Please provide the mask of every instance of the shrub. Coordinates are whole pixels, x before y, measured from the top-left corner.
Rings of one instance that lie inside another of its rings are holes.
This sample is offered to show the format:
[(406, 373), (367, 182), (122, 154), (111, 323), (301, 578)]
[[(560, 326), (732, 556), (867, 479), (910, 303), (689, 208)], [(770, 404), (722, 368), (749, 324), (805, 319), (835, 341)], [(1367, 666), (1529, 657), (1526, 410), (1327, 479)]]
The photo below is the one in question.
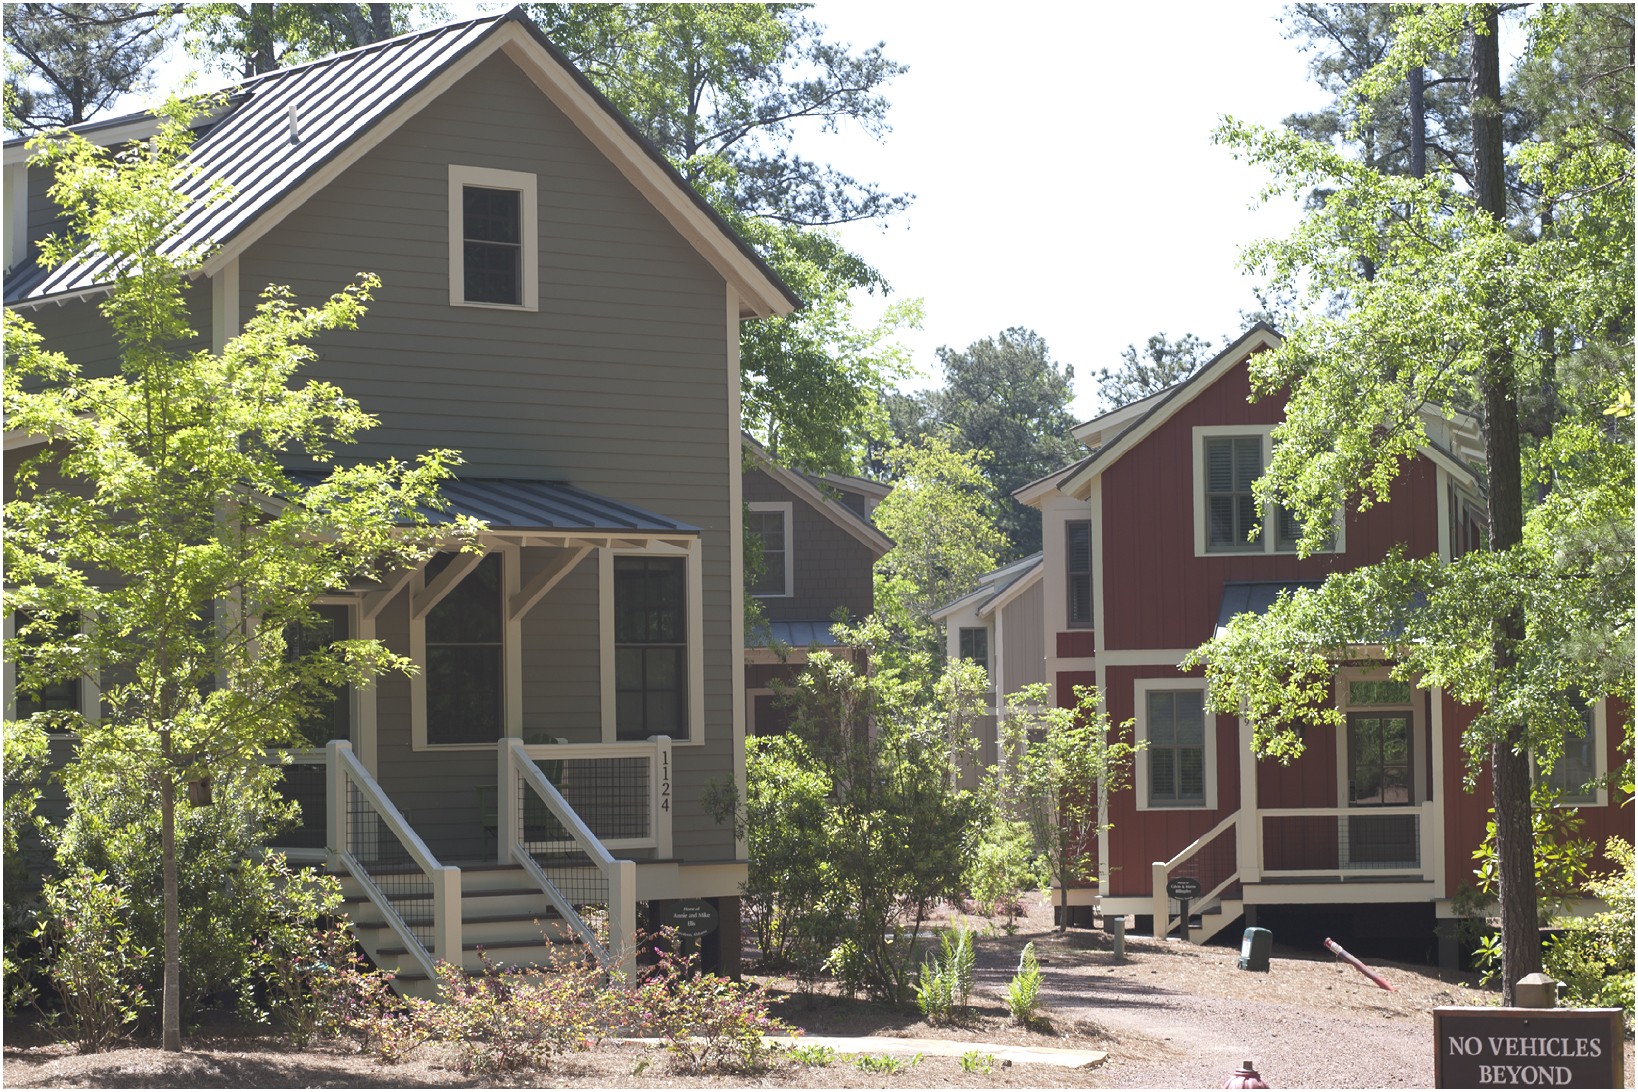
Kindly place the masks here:
[(100, 874), (81, 869), (45, 886), (46, 920), (40, 927), (50, 979), (62, 998), (64, 1019), (71, 1038), (84, 1053), (105, 1051), (129, 1033), (146, 1003), (146, 992), (138, 974), (149, 953), (134, 944), (126, 922), (130, 907), (123, 891)]
[(791, 1047), (788, 1053), (792, 1061), (805, 1067), (816, 1068), (828, 1067), (836, 1061), (837, 1054), (834, 1048), (820, 1044), (799, 1044)]
[(998, 816), (984, 829), (973, 850), (965, 879), (970, 894), (980, 905), (981, 912), (989, 916), (1004, 908), (1008, 919), (1003, 927), (1009, 936), (1017, 931), (1015, 920), (1021, 894), (1039, 877), (1040, 863), (1035, 857), (1034, 841), (1029, 824), (1025, 821)]
[(917, 1003), (925, 1018), (932, 1023), (940, 1023), (967, 1009), (973, 982), (976, 963), (971, 930), (961, 927), (942, 934), (940, 955), (926, 957), (916, 987)]
[(960, 1059), (961, 1068), (965, 1072), (987, 1075), (993, 1071), (997, 1058), (992, 1054), (984, 1053), (973, 1049), (963, 1054)]
[(1007, 987), (1005, 999), (1008, 1010), (1017, 1022), (1027, 1027), (1038, 1018), (1040, 999), (1041, 973), (1033, 942), (1026, 944), (1021, 954), (1017, 972)]
[(1566, 932), (1550, 940), (1543, 958), (1546, 971), (1566, 983), (1569, 1005), (1624, 1008), (1630, 1022), (1634, 1011), (1634, 984), (1632, 971), (1635, 955), (1633, 926), (1635, 901), (1634, 846), (1613, 836), (1606, 844), (1606, 855), (1616, 864), (1613, 870), (1593, 875), (1588, 888), (1610, 908), (1592, 917), (1572, 919)]
[(32, 926), (42, 906), (36, 858), (44, 855), (41, 846), (44, 824), (36, 809), (49, 761), (46, 731), (36, 724), (22, 721), (4, 723), (1, 771), (3, 777), (4, 861), (3, 881), (4, 903), (3, 929), (4, 939), (3, 985), (5, 1014), (10, 1015), (35, 1002), (39, 985), (44, 981), (38, 939)]
[(665, 1047), (682, 1070), (689, 1073), (750, 1072), (764, 1068), (772, 1057), (767, 1035), (790, 1033), (791, 1028), (768, 1013), (769, 999), (765, 986), (741, 984), (716, 975), (695, 973), (690, 960), (680, 952), (675, 929), (662, 930), (656, 949), (660, 963), (628, 995), (630, 1022), (663, 1040)]

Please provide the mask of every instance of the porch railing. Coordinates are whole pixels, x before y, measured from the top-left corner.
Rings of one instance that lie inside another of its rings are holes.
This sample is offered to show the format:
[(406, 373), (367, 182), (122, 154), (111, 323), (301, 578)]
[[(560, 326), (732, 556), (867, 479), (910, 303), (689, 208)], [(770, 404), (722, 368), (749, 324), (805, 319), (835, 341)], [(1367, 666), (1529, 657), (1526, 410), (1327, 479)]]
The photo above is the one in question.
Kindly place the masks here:
[(435, 978), (434, 958), (462, 965), (460, 869), (441, 865), (353, 753), (350, 742), (337, 740), (326, 745), (329, 775), (326, 805), (329, 823), (328, 845), (333, 868), (345, 869), (356, 881), (428, 980)]
[[(532, 748), (515, 739), (502, 741), (498, 748), (498, 839), (502, 854), (523, 869), (541, 889), (564, 922), (607, 969), (620, 969), (630, 978), (635, 972), (636, 936), (636, 866), (634, 861), (615, 859), (609, 849), (560, 791), (552, 775), (565, 782), (566, 774), (552, 763), (568, 760), (569, 745), (550, 745)], [(607, 934), (600, 937), (594, 923), (600, 917), (606, 918)], [(552, 758), (540, 764), (532, 751), (548, 751)], [(654, 838), (630, 833), (623, 840)]]
[(1156, 939), (1164, 939), (1179, 920), (1171, 915), (1167, 884), (1173, 877), (1186, 876), (1198, 880), (1203, 893), (1191, 903), (1204, 911), (1239, 879), (1237, 826), (1242, 814), (1236, 810), (1169, 860), (1152, 864), (1152, 890), (1153, 934)]
[(1261, 809), (1257, 813), (1260, 874), (1263, 880), (1296, 879), (1344, 879), (1405, 873), (1429, 880), (1435, 858), (1433, 842), (1439, 828), (1436, 804), (1430, 801), (1416, 806)]
[[(672, 740), (658, 735), (645, 741), (604, 744), (522, 744), (526, 757), (538, 767), (597, 840), (610, 850), (651, 849), (657, 859), (672, 857), (673, 774)], [(532, 852), (570, 849), (573, 840), (565, 838), (554, 841), (531, 843)], [(506, 842), (500, 841), (501, 863), (507, 863)], [(532, 820), (539, 805), (528, 809), (527, 817)], [(502, 749), (514, 741), (502, 741)]]
[(300, 819), (296, 826), (280, 832), (270, 847), (295, 862), (326, 862), (329, 857), (327, 847), (329, 827), (327, 802), (329, 778), (327, 752), (321, 748), (269, 750), (264, 759), (264, 763), (280, 767), (280, 794), (300, 807)]

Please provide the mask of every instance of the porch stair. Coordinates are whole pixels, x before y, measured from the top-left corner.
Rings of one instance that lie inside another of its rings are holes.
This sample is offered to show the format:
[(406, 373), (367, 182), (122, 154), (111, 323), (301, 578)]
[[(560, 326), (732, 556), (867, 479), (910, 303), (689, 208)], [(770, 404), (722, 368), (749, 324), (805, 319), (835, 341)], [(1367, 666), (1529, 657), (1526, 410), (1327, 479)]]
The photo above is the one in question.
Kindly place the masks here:
[[(461, 861), (461, 965), (467, 972), (482, 970), (485, 955), (496, 966), (535, 968), (553, 960), (592, 958), (547, 898), (519, 866)], [(343, 872), (339, 875), (347, 913), (362, 947), (377, 967), (395, 973), (394, 986), (402, 993), (432, 997), (435, 987), (356, 880)], [(394, 909), (410, 928), (431, 927), (433, 917), (421, 904), (394, 901)]]
[[(1216, 901), (1215, 905), (1197, 913), (1191, 912), (1188, 936), (1191, 943), (1202, 944), (1209, 942), (1242, 916), (1244, 909), (1243, 899), (1224, 898)], [(1199, 924), (1194, 924), (1197, 917)]]

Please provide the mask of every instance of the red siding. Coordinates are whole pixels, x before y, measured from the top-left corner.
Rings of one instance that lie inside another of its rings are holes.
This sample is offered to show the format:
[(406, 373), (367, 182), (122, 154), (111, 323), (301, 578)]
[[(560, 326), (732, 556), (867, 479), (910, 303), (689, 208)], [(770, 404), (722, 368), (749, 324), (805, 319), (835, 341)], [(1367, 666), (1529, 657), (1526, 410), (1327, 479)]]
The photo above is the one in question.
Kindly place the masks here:
[[(1111, 874), (1109, 893), (1117, 897), (1149, 894), (1152, 862), (1167, 860), (1239, 807), (1238, 766), (1234, 759), (1238, 745), (1238, 719), (1232, 716), (1216, 716), (1216, 809), (1138, 810), (1135, 769), (1133, 790), (1117, 793), (1109, 801)], [(1187, 678), (1172, 665), (1107, 668), (1105, 694), (1112, 723), (1121, 724), (1134, 718), (1134, 680), (1141, 678)]]
[(1337, 765), (1337, 739), (1341, 730), (1327, 725), (1303, 729), (1304, 753), (1287, 767), (1271, 759), (1258, 760), (1256, 780), (1259, 806), (1266, 808), (1328, 808), (1338, 806)]
[(1098, 680), (1095, 671), (1063, 671), (1056, 674), (1056, 700), (1059, 708), (1073, 708), (1077, 704), (1073, 691), (1076, 686), (1095, 686)]
[(1438, 539), (1435, 467), (1425, 459), (1415, 459), (1395, 481), (1390, 502), (1346, 517), (1344, 554), (1319, 554), (1303, 560), (1291, 555), (1194, 556), (1193, 428), (1198, 425), (1276, 424), (1283, 416), (1283, 399), (1248, 403), (1249, 381), (1243, 362), (1229, 371), (1105, 471), (1102, 477), (1104, 634), (1103, 647), (1110, 649), (1167, 649), (1192, 647), (1209, 638), (1216, 623), (1225, 580), (1311, 580), (1377, 561), (1393, 546), (1403, 542), (1413, 556), (1436, 552)]
[(1059, 658), (1090, 658), (1095, 655), (1094, 634), (1091, 630), (1062, 631), (1056, 634), (1056, 653)]

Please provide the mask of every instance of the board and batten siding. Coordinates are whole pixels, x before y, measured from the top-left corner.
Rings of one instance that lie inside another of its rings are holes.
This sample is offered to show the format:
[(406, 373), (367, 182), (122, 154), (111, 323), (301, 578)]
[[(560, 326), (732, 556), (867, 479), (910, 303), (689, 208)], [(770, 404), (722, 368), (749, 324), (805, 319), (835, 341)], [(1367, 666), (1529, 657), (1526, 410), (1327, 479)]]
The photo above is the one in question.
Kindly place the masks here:
[(792, 505), (792, 524), (789, 547), (793, 565), (793, 596), (759, 597), (765, 617), (770, 621), (831, 619), (839, 607), (846, 609), (850, 617), (856, 620), (870, 614), (873, 608), (873, 567), (877, 554), (792, 490), (759, 468), (745, 470), (743, 481), (745, 502), (786, 502)]
[(1003, 641), (1001, 686), (1003, 695), (1015, 692), (1027, 685), (1046, 681), (1045, 668), (1045, 623), (1043, 605), (1043, 582), (1037, 579), (1032, 586), (1000, 609), (999, 626)]
[[(733, 859), (733, 831), (700, 812), (696, 799), (706, 783), (732, 778), (733, 666), (742, 653), (731, 638), (740, 600), (732, 583), (731, 476), (738, 471), (737, 421), (730, 421), (730, 330), (726, 282), (507, 58), (497, 55), (484, 62), (249, 247), (239, 260), (243, 314), (266, 283), (291, 285), (301, 302), (316, 302), (367, 270), (383, 281), (358, 329), (323, 336), (313, 374), (335, 382), (381, 420), (346, 456), (409, 458), (430, 447), (459, 450), (467, 477), (510, 476), (563, 481), (702, 528), (705, 744), (676, 749), (675, 855), (685, 859)], [(449, 305), (448, 182), (450, 164), (533, 173), (538, 181), (539, 311)], [(579, 571), (539, 603), (525, 625), (525, 723), (575, 738), (590, 709), (580, 667), (555, 659), (565, 641), (583, 653), (597, 638), (596, 626), (582, 630), (589, 598)], [(454, 800), (453, 778), (494, 785), (492, 754), (409, 753), (408, 686), (383, 685), (378, 733), (383, 782), (434, 777)], [(541, 697), (550, 679), (572, 677), (563, 705)]]

